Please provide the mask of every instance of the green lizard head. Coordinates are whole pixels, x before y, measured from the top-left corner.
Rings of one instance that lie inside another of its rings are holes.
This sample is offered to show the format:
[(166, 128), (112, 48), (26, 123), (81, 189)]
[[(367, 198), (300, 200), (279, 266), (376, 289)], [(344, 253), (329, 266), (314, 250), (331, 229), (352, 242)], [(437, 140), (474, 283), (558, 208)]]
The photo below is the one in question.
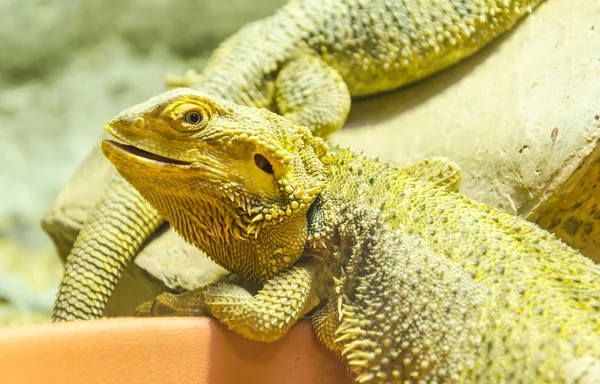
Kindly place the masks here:
[(202, 249), (220, 265), (247, 278), (260, 281), (268, 278), (295, 262), (303, 251), (307, 237), (306, 210), (326, 185), (329, 150), (322, 140), (311, 135), (310, 131), (264, 109), (250, 108), (226, 102), (189, 89), (177, 89), (162, 94), (122, 112), (106, 126), (105, 130), (120, 141), (105, 140), (101, 146), (104, 154), (116, 167), (120, 174), (136, 188), (170, 223), (186, 240)]

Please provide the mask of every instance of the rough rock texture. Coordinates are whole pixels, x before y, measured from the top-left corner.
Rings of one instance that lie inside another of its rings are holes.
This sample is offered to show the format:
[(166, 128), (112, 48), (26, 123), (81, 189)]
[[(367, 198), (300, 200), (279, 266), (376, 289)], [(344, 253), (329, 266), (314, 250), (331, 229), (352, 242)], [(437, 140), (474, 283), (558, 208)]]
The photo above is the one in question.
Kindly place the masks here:
[(58, 261), (55, 254), (50, 249), (38, 250), (25, 249), (12, 239), (4, 237), (0, 239), (0, 326), (13, 325), (31, 323), (47, 322), (51, 313), (56, 292), (56, 282), (62, 272), (62, 265)]

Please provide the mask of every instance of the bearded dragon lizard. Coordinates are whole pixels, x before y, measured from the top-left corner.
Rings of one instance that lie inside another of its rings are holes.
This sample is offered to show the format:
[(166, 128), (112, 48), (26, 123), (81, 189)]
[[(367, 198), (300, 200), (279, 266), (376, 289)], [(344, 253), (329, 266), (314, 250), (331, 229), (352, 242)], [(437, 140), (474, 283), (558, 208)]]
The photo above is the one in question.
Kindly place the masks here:
[[(365, 96), (397, 88), (420, 79), (449, 66), (474, 53), (494, 38), (509, 29), (522, 17), (532, 11), (543, 0), (414, 0), (396, 1), (376, 0), (291, 1), (270, 17), (247, 25), (218, 48), (201, 74), (192, 74), (171, 84), (190, 86), (214, 96), (241, 104), (270, 109), (301, 125), (309, 127), (314, 134), (324, 137), (343, 126), (350, 107), (350, 97)], [(53, 314), (53, 321), (100, 317), (121, 273), (143, 244), (164, 220), (158, 212), (141, 198), (130, 185), (119, 178), (110, 185), (105, 195), (86, 220), (67, 260)]]
[(105, 140), (101, 149), (123, 177), (134, 186), (187, 241), (205, 251), (218, 264), (263, 287), (254, 295), (237, 285), (219, 283), (177, 296), (165, 293), (139, 310), (154, 315), (213, 315), (234, 331), (254, 340), (272, 341), (281, 337), (300, 318), (311, 311), (318, 339), (341, 357), (356, 382), (539, 382), (600, 383), (600, 269), (594, 263), (534, 224), (476, 202), (426, 181), (416, 179), (393, 167), (343, 149), (331, 149), (308, 130), (266, 110), (236, 105), (187, 88), (167, 92), (121, 113), (104, 128), (119, 141)]

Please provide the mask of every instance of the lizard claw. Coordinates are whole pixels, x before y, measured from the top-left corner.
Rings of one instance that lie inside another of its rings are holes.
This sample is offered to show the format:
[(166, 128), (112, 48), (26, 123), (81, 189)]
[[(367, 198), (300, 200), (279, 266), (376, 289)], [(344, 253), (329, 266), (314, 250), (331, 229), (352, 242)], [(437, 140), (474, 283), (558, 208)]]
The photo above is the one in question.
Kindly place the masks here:
[(143, 303), (137, 307), (135, 312), (136, 316), (145, 317), (189, 316), (205, 316), (209, 314), (206, 308), (191, 291), (180, 295), (165, 292), (156, 297), (155, 301), (150, 301)]
[(140, 317), (151, 317), (152, 315), (152, 307), (154, 303), (154, 301), (148, 301), (143, 303), (136, 307), (135, 312), (135, 316)]

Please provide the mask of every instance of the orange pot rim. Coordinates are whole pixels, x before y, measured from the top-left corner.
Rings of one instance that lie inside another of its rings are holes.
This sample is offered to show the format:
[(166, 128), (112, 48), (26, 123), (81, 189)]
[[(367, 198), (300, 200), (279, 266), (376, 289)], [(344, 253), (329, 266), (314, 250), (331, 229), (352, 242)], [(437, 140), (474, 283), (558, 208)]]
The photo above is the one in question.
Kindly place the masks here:
[(219, 383), (349, 383), (343, 366), (336, 356), (319, 343), (308, 320), (302, 320), (291, 329), (285, 337), (275, 343), (264, 343), (248, 340), (228, 330), (214, 319), (198, 317), (194, 318), (122, 318), (47, 324), (0, 329), (0, 382), (5, 383), (84, 383), (88, 384), (101, 383), (177, 383), (182, 384)]

